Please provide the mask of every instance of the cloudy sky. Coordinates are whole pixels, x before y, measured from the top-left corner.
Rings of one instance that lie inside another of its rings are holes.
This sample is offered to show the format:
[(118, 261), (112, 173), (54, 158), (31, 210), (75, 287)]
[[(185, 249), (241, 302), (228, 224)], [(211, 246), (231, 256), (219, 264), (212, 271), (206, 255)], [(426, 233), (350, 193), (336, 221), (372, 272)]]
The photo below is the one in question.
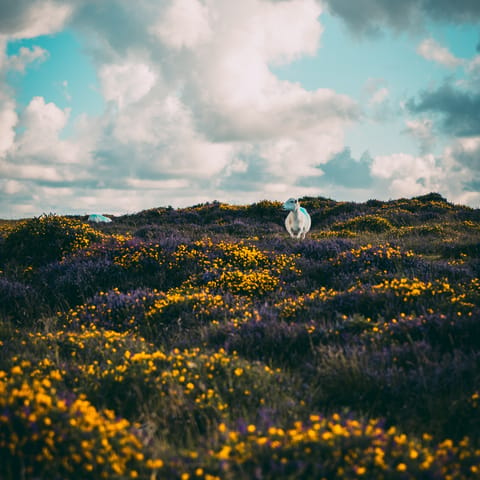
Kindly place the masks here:
[(474, 0), (263, 0), (0, 0), (0, 218), (29, 217), (51, 212), (62, 214), (108, 213), (121, 214), (162, 206), (180, 207), (215, 200), (241, 205), (265, 199), (284, 200), (290, 196), (319, 195), (338, 200), (396, 199), (437, 191), (453, 202), (480, 207), (480, 1)]

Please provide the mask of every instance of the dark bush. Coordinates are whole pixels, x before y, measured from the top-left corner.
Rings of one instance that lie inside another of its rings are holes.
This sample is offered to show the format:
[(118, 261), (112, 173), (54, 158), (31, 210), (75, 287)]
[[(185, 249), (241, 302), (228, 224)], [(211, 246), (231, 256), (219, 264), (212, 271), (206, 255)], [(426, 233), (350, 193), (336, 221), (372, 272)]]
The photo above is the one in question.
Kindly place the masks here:
[(128, 283), (121, 267), (106, 258), (90, 258), (73, 258), (63, 262), (55, 262), (41, 268), (33, 281), (39, 285), (45, 300), (53, 308), (63, 308), (80, 304), (99, 291), (104, 291), (116, 287), (123, 288), (124, 283)]
[(0, 316), (5, 316), (12, 319), (15, 324), (20, 325), (30, 324), (35, 315), (39, 314), (41, 307), (38, 294), (36, 290), (30, 286), (20, 282), (6, 278), (0, 274)]
[(353, 248), (353, 244), (350, 240), (340, 239), (310, 240), (306, 239), (305, 241), (298, 243), (292, 248), (292, 252), (300, 255), (309, 261), (318, 260), (326, 260), (337, 257), (341, 253)]
[(26, 265), (36, 266), (59, 260), (66, 255), (85, 247), (101, 239), (102, 235), (87, 224), (75, 219), (53, 215), (43, 215), (19, 224), (5, 239), (3, 246), (4, 262), (13, 261)]

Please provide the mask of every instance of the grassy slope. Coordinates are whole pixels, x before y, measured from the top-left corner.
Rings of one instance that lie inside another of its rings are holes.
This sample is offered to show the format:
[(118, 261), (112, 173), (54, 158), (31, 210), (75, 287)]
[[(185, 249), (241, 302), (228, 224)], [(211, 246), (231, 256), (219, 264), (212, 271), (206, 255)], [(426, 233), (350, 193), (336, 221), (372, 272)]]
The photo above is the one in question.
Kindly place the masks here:
[(139, 477), (196, 478), (360, 478), (475, 478), (479, 464), (480, 326), (479, 322), (480, 210), (452, 204), (436, 194), (387, 202), (371, 201), (361, 204), (306, 197), (301, 203), (311, 212), (313, 226), (307, 240), (300, 242), (287, 238), (279, 202), (268, 202), (236, 207), (216, 202), (180, 210), (159, 208), (114, 218), (113, 223), (89, 228), (82, 217), (32, 219), (24, 224), (4, 223), (0, 251), (0, 452), (5, 460), (1, 478), (65, 476), (72, 478), (116, 478)]

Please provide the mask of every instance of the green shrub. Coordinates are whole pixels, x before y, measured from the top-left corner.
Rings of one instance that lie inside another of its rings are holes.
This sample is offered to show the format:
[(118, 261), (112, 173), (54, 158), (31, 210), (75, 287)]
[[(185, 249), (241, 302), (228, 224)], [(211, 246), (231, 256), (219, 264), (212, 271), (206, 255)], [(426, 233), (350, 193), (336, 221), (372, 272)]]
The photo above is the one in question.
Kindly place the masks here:
[(380, 233), (390, 231), (393, 227), (391, 223), (386, 219), (382, 217), (375, 215), (365, 215), (361, 216), (355, 217), (344, 222), (335, 223), (332, 227), (332, 230), (337, 231), (345, 230), (365, 232), (371, 232)]
[(4, 262), (16, 261), (24, 265), (37, 266), (61, 259), (66, 255), (85, 247), (102, 238), (102, 234), (91, 227), (87, 224), (75, 219), (49, 214), (34, 218), (18, 224), (5, 239), (3, 246)]

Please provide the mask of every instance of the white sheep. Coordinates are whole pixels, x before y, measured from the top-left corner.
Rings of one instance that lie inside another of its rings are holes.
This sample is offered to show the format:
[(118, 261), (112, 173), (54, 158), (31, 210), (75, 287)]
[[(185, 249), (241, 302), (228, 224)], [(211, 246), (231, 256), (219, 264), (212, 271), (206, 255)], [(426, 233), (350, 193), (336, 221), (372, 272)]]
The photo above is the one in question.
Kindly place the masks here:
[(283, 209), (290, 211), (285, 221), (285, 225), (286, 229), (292, 238), (304, 239), (306, 234), (310, 230), (311, 224), (311, 218), (306, 209), (300, 206), (299, 200), (295, 198), (289, 198), (283, 205)]

